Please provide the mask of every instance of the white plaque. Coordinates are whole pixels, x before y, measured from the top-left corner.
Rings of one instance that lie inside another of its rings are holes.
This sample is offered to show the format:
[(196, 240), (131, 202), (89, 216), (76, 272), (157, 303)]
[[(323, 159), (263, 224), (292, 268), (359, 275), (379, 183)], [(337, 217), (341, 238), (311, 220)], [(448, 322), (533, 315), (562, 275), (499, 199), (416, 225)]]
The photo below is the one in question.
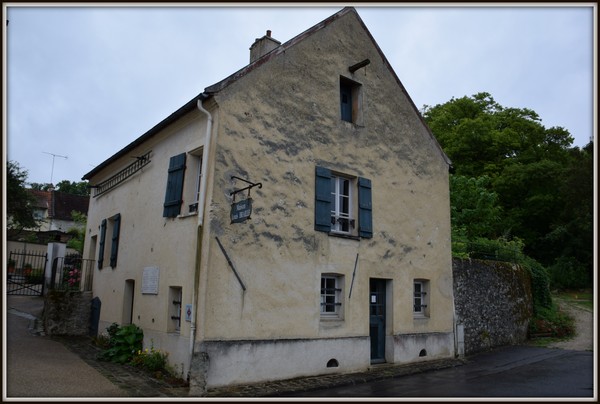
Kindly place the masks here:
[(159, 278), (159, 267), (147, 267), (143, 269), (142, 286), (142, 294), (158, 294)]

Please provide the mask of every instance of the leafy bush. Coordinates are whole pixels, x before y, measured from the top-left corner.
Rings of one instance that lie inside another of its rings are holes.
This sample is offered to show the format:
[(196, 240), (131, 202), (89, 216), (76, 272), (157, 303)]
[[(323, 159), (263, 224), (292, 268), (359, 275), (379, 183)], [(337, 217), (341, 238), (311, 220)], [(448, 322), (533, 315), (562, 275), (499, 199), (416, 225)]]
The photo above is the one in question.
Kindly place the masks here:
[(100, 359), (123, 364), (131, 361), (136, 352), (140, 351), (143, 346), (143, 332), (137, 325), (132, 324), (120, 327), (114, 322), (107, 330), (109, 334), (109, 348), (104, 351), (100, 354)]
[(158, 349), (155, 349), (153, 344), (150, 349), (138, 350), (132, 359), (131, 363), (136, 366), (140, 367), (146, 370), (151, 372), (164, 371), (167, 367), (167, 362), (168, 352), (162, 352)]
[(578, 260), (572, 257), (560, 257), (553, 265), (548, 268), (548, 272), (550, 276), (551, 284), (552, 289), (557, 289), (561, 290), (586, 288), (590, 284), (589, 273), (585, 265), (581, 264)]
[(575, 331), (574, 319), (553, 305), (549, 308), (539, 308), (535, 316), (530, 323), (529, 328), (530, 335), (539, 334), (547, 334), (551, 337), (560, 338), (568, 337), (574, 335)]

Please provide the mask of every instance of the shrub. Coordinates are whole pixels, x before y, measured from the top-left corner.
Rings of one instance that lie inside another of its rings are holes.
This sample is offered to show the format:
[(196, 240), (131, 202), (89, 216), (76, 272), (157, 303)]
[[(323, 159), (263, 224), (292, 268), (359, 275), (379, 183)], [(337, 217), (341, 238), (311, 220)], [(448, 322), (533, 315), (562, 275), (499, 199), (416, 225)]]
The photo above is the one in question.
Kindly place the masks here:
[(143, 346), (143, 332), (137, 325), (132, 324), (120, 327), (114, 323), (107, 329), (109, 336), (109, 348), (100, 354), (100, 359), (123, 364), (131, 361), (136, 352), (140, 351)]
[(155, 349), (152, 345), (150, 349), (138, 350), (136, 354), (132, 357), (132, 364), (139, 367), (151, 372), (164, 371), (167, 367), (167, 362), (168, 352), (162, 352), (158, 349)]
[(530, 323), (529, 328), (530, 334), (549, 334), (550, 337), (561, 338), (568, 337), (574, 335), (575, 331), (574, 319), (554, 305), (549, 308), (539, 308), (535, 316)]
[(557, 289), (561, 290), (570, 289), (578, 289), (588, 287), (590, 283), (587, 268), (576, 259), (572, 257), (560, 257), (553, 265), (548, 268), (552, 289)]

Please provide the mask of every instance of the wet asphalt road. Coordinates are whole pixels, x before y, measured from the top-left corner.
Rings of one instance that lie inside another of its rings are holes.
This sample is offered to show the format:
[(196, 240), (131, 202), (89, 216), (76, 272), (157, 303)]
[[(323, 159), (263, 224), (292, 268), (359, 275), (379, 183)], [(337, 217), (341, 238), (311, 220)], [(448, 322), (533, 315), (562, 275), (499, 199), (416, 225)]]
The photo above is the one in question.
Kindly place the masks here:
[(326, 389), (294, 394), (294, 397), (371, 397), (484, 398), (511, 398), (556, 397), (561, 398), (574, 397), (596, 397), (594, 383), (594, 356), (592, 351), (576, 351), (525, 346), (513, 346), (473, 356), (467, 364), (452, 368), (364, 384)]

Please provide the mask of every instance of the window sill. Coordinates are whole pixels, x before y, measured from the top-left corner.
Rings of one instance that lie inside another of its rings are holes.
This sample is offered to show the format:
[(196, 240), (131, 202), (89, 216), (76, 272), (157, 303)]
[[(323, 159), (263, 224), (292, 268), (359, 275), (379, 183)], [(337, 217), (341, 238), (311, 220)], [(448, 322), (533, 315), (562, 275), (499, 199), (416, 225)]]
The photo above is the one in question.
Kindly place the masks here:
[(181, 214), (176, 217), (179, 219), (184, 219), (190, 217), (199, 215), (198, 214), (198, 212), (193, 212), (191, 213)]
[(424, 314), (420, 314), (417, 313), (413, 314), (413, 319), (416, 320), (429, 320), (430, 317)]
[(329, 236), (342, 238), (360, 241), (360, 237), (356, 235), (354, 235), (343, 233), (333, 232), (329, 232), (328, 234)]
[(345, 320), (344, 319), (338, 316), (332, 316), (321, 316), (320, 318), (320, 322), (323, 323), (333, 324), (337, 323), (341, 323)]

